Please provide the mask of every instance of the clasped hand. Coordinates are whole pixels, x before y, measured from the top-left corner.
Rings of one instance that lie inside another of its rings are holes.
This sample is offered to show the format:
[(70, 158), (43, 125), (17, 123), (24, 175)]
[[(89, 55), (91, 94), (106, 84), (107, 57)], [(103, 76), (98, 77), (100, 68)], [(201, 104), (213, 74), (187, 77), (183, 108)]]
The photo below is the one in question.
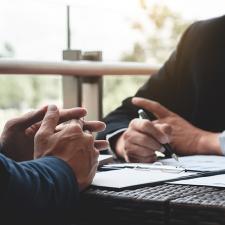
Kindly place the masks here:
[[(79, 185), (81, 191), (90, 184), (96, 172), (98, 161), (99, 150), (108, 148), (108, 142), (104, 140), (95, 140), (91, 132), (98, 132), (105, 129), (105, 123), (98, 121), (85, 121), (79, 120), (86, 115), (86, 110), (83, 108), (66, 109), (59, 111), (57, 107), (51, 104), (49, 107), (44, 107), (39, 110), (28, 113), (20, 117), (11, 120), (6, 123), (4, 130), (1, 136), (2, 153), (11, 158), (17, 161), (32, 160), (30, 159), (46, 156), (52, 156), (57, 157), (65, 161), (70, 166), (74, 173)], [(57, 125), (64, 122), (72, 120), (74, 121), (60, 127)]]

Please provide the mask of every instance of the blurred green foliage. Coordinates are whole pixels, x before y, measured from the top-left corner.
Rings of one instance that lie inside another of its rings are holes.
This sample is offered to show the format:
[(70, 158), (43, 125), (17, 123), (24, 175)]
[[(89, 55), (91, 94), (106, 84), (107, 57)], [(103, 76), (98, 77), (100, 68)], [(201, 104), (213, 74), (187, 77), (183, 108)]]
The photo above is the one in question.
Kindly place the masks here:
[[(146, 26), (141, 20), (133, 22), (131, 25), (134, 30), (136, 30), (141, 37), (141, 40), (136, 42), (130, 52), (126, 52), (122, 54), (121, 59), (122, 61), (139, 62), (147, 62), (155, 66), (160, 67), (166, 60), (175, 48), (181, 35), (187, 27), (192, 21), (185, 21), (180, 14), (170, 9), (166, 6), (156, 4), (148, 7), (145, 0), (140, 0), (140, 6), (142, 9), (145, 16), (148, 21), (149, 26)], [(134, 95), (139, 87), (150, 77), (137, 76), (123, 77), (115, 76), (113, 77), (104, 77), (104, 100), (103, 104), (104, 108), (103, 110), (105, 115), (120, 105), (122, 100), (127, 97)]]
[[(54, 76), (32, 76), (22, 75), (18, 76), (14, 75), (0, 75), (0, 109), (15, 109), (21, 111), (28, 108), (36, 108), (44, 102), (49, 101), (54, 101), (59, 100), (60, 96), (61, 78)], [(0, 52), (0, 57), (14, 57), (15, 53), (14, 48), (8, 42), (4, 42), (0, 49), (1, 53)]]
[(52, 102), (58, 100), (60, 97), (60, 88), (61, 78), (54, 76), (30, 76), (22, 75), (18, 76), (14, 75), (0, 75), (0, 107), (2, 109), (14, 108), (19, 110), (23, 110), (29, 108), (36, 108), (41, 105), (48, 101)]

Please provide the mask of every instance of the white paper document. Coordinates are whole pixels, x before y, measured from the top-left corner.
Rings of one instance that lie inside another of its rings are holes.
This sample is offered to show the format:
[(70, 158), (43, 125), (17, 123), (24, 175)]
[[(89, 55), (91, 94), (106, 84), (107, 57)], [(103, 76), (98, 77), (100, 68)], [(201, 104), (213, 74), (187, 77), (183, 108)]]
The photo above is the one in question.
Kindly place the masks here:
[(100, 154), (98, 158), (98, 160), (99, 166), (110, 163), (113, 161), (113, 157), (114, 156), (110, 155), (105, 154), (107, 155)]
[(207, 171), (212, 171), (221, 170), (225, 169), (225, 158), (224, 156), (204, 155), (197, 155), (193, 156), (189, 156), (179, 157), (179, 162), (178, 162), (171, 158), (169, 159), (158, 160), (164, 165), (168, 165), (173, 166), (182, 167), (188, 170)]
[(155, 163), (151, 164), (137, 163), (129, 163), (109, 164), (104, 166), (104, 170), (105, 169), (110, 171), (98, 172), (94, 178), (92, 185), (101, 187), (116, 188), (123, 188), (148, 184), (164, 182), (168, 182), (173, 179), (184, 179), (184, 177), (193, 176), (205, 176), (199, 172), (211, 172), (215, 171), (216, 175), (212, 176), (211, 175), (199, 178), (189, 179), (178, 181), (176, 181), (176, 184), (186, 184), (216, 186), (221, 186), (225, 185), (225, 175), (217, 175), (219, 170), (225, 170), (225, 156), (203, 155), (196, 155), (194, 156), (189, 156), (179, 157), (179, 162), (175, 161), (173, 158), (160, 160)]
[(189, 185), (206, 186), (221, 187), (225, 187), (225, 174), (219, 174), (221, 175), (217, 175), (206, 177), (201, 177), (192, 179), (182, 180), (173, 182), (169, 182), (167, 183), (174, 184), (180, 184)]
[(126, 168), (124, 169), (114, 170), (103, 172), (99, 172), (96, 174), (92, 183), (93, 186), (96, 186), (110, 188), (121, 189), (123, 188), (137, 186), (145, 184), (156, 183), (186, 176), (192, 175), (194, 173), (182, 172), (166, 172), (154, 170), (148, 170), (130, 169)]

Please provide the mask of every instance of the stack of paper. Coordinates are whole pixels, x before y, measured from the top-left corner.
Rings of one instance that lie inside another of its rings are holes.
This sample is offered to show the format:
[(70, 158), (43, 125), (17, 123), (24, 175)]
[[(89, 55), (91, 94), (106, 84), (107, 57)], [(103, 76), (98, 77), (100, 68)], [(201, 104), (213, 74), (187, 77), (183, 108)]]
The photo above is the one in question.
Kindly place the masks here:
[(146, 184), (153, 184), (165, 182), (170, 182), (175, 179), (180, 181), (171, 182), (174, 184), (182, 184), (214, 186), (225, 187), (225, 157), (221, 156), (197, 155), (199, 156), (191, 156), (179, 157), (179, 162), (176, 162), (173, 158), (169, 159), (164, 159), (152, 164), (134, 163), (112, 164), (107, 165), (103, 168), (110, 171), (102, 172), (98, 172), (94, 178), (92, 185), (97, 186), (109, 188), (124, 188), (138, 186)]
[(104, 154), (106, 155), (100, 154), (98, 160), (99, 167), (100, 166), (105, 165), (106, 164), (114, 162), (113, 161), (113, 156), (112, 155)]
[(225, 157), (221, 156), (209, 155), (197, 155), (193, 156), (189, 156), (179, 157), (179, 162), (178, 162), (171, 158), (169, 159), (158, 160), (164, 165), (177, 166), (178, 166), (182, 167), (188, 170), (205, 171), (212, 171), (221, 170), (225, 169)]

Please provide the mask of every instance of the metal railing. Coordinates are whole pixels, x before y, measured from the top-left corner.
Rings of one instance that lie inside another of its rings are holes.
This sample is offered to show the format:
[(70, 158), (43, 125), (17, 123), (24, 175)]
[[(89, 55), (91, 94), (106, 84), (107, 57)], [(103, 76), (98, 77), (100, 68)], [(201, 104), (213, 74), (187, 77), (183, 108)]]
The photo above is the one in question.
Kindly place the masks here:
[(41, 75), (59, 75), (63, 76), (63, 103), (64, 108), (67, 108), (77, 106), (84, 106), (88, 109), (89, 113), (89, 119), (101, 119), (102, 115), (102, 95), (101, 90), (99, 90), (102, 85), (102, 76), (109, 75), (149, 75), (155, 73), (158, 69), (149, 64), (143, 63), (136, 63), (118, 62), (110, 63), (104, 62), (82, 61), (48, 61), (50, 62), (44, 61), (18, 60), (4, 59), (0, 59), (0, 74), (19, 74), (28, 75), (32, 74)]
[(63, 75), (78, 76), (92, 76), (115, 75), (148, 75), (156, 72), (158, 68), (154, 68), (152, 65), (144, 63), (114, 62), (110, 63), (104, 62), (77, 61), (40, 61), (22, 60), (0, 59), (0, 74), (45, 74), (45, 75), (49, 74), (60, 75), (65, 74)]

